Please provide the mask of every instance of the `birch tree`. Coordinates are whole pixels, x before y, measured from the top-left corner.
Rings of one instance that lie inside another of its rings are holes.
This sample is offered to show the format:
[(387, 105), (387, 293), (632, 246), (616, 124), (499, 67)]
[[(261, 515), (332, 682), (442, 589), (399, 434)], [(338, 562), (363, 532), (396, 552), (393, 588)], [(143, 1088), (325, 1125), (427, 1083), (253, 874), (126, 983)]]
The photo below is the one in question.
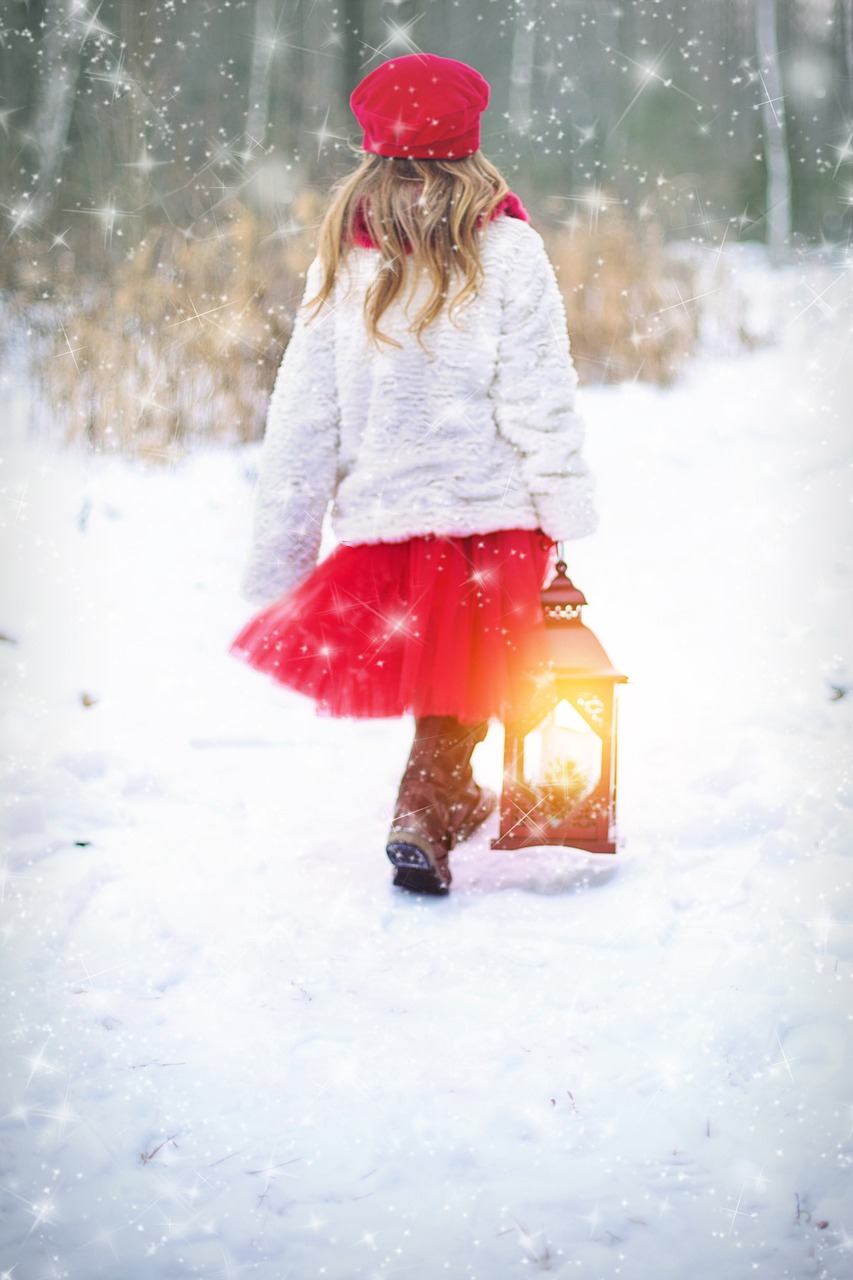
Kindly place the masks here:
[(255, 0), (255, 15), (249, 83), (249, 92), (246, 130), (249, 137), (260, 145), (264, 145), (269, 119), (270, 88), (272, 65), (276, 51), (276, 0)]
[(34, 222), (46, 222), (56, 206), (58, 184), (61, 179), (77, 89), (83, 62), (83, 49), (86, 39), (97, 25), (97, 19), (91, 15), (84, 0), (46, 0), (43, 17), (44, 36), (40, 50), (35, 103), (27, 136), (27, 151), (33, 162), (35, 186), (30, 204), (30, 216)]
[(532, 123), (532, 80), (536, 34), (536, 0), (516, 0), (516, 9), (510, 70), (509, 99), (508, 107), (510, 136), (520, 150), (520, 170), (523, 178), (527, 176), (531, 157), (531, 145), (529, 137)]
[(766, 238), (772, 262), (779, 263), (785, 258), (791, 235), (791, 178), (787, 143), (785, 114), (777, 35), (777, 0), (757, 0), (755, 13), (756, 19), (756, 38), (759, 72), (763, 94), (761, 103), (766, 173)]
[(839, 94), (842, 108), (848, 122), (853, 114), (853, 68), (851, 68), (851, 49), (853, 49), (853, 5), (850, 0), (835, 0), (834, 22), (835, 32), (834, 47), (839, 76)]

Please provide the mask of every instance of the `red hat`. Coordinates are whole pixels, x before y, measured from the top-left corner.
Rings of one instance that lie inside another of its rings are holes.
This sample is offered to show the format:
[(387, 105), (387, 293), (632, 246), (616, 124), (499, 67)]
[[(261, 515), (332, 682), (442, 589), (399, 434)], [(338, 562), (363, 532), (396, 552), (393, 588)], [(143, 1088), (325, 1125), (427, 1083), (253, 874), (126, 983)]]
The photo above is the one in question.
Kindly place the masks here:
[(490, 92), (488, 82), (474, 69), (463, 62), (430, 54), (414, 54), (395, 58), (375, 68), (360, 82), (351, 95), (350, 105), (364, 132), (363, 149), (385, 156), (425, 158), (462, 158), (472, 154), (480, 147), (480, 116), (487, 106)]

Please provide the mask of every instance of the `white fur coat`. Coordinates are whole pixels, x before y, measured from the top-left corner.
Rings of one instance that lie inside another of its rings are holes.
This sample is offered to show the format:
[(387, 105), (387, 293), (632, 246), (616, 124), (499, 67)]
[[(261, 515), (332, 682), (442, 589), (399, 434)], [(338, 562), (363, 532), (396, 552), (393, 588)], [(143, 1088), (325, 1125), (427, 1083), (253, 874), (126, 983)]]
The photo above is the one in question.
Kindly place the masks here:
[[(446, 309), (423, 333), (427, 354), (405, 327), (430, 290), (421, 278), (407, 309), (405, 288), (380, 320), (380, 330), (402, 343), (377, 350), (369, 343), (362, 316), (365, 291), (380, 266), (380, 255), (372, 248), (351, 248), (329, 300), (312, 320), (313, 306), (299, 311), (272, 392), (260, 464), (252, 547), (242, 586), (245, 598), (262, 605), (282, 594), (316, 565), (324, 516), (331, 500), (333, 534), (345, 543), (393, 542), (428, 533), (450, 536), (538, 526), (555, 540), (580, 538), (596, 529), (592, 484), (582, 453), (583, 425), (575, 412), (576, 373), (570, 355), (564, 304), (541, 237), (526, 221), (502, 215), (484, 227), (481, 252), (485, 279), (476, 298), (448, 318)], [(321, 279), (319, 258), (308, 269), (303, 302), (316, 295)]]

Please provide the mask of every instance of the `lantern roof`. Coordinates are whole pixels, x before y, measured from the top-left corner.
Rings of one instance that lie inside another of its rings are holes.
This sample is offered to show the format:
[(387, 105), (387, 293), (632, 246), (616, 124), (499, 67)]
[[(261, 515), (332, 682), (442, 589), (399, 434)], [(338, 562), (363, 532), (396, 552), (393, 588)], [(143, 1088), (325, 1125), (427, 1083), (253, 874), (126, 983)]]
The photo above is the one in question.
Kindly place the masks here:
[(587, 604), (584, 594), (576, 587), (568, 576), (566, 563), (561, 557), (556, 564), (556, 574), (550, 583), (540, 594), (547, 621), (553, 619), (565, 620), (569, 618), (579, 617), (580, 608)]
[(541, 598), (548, 639), (550, 657), (557, 676), (608, 679), (624, 683), (628, 679), (615, 669), (599, 640), (581, 619), (581, 608), (587, 604), (585, 596), (573, 583), (567, 574), (567, 566), (561, 555), (557, 562), (555, 575), (551, 582), (541, 593)]
[(628, 678), (616, 669), (594, 632), (578, 618), (567, 625), (552, 625), (547, 627), (549, 657), (557, 677), (610, 679), (616, 682), (626, 682)]

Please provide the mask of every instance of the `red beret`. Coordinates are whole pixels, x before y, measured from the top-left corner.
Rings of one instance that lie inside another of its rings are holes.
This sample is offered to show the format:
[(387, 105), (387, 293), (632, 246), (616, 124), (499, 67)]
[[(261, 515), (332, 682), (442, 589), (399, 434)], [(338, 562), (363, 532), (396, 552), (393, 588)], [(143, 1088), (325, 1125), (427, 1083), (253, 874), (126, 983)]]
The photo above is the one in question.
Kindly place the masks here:
[(463, 62), (430, 54), (415, 54), (395, 58), (375, 68), (360, 82), (351, 95), (350, 105), (364, 132), (363, 149), (385, 156), (425, 158), (462, 158), (474, 153), (480, 147), (480, 116), (489, 102), (489, 84), (477, 71)]

